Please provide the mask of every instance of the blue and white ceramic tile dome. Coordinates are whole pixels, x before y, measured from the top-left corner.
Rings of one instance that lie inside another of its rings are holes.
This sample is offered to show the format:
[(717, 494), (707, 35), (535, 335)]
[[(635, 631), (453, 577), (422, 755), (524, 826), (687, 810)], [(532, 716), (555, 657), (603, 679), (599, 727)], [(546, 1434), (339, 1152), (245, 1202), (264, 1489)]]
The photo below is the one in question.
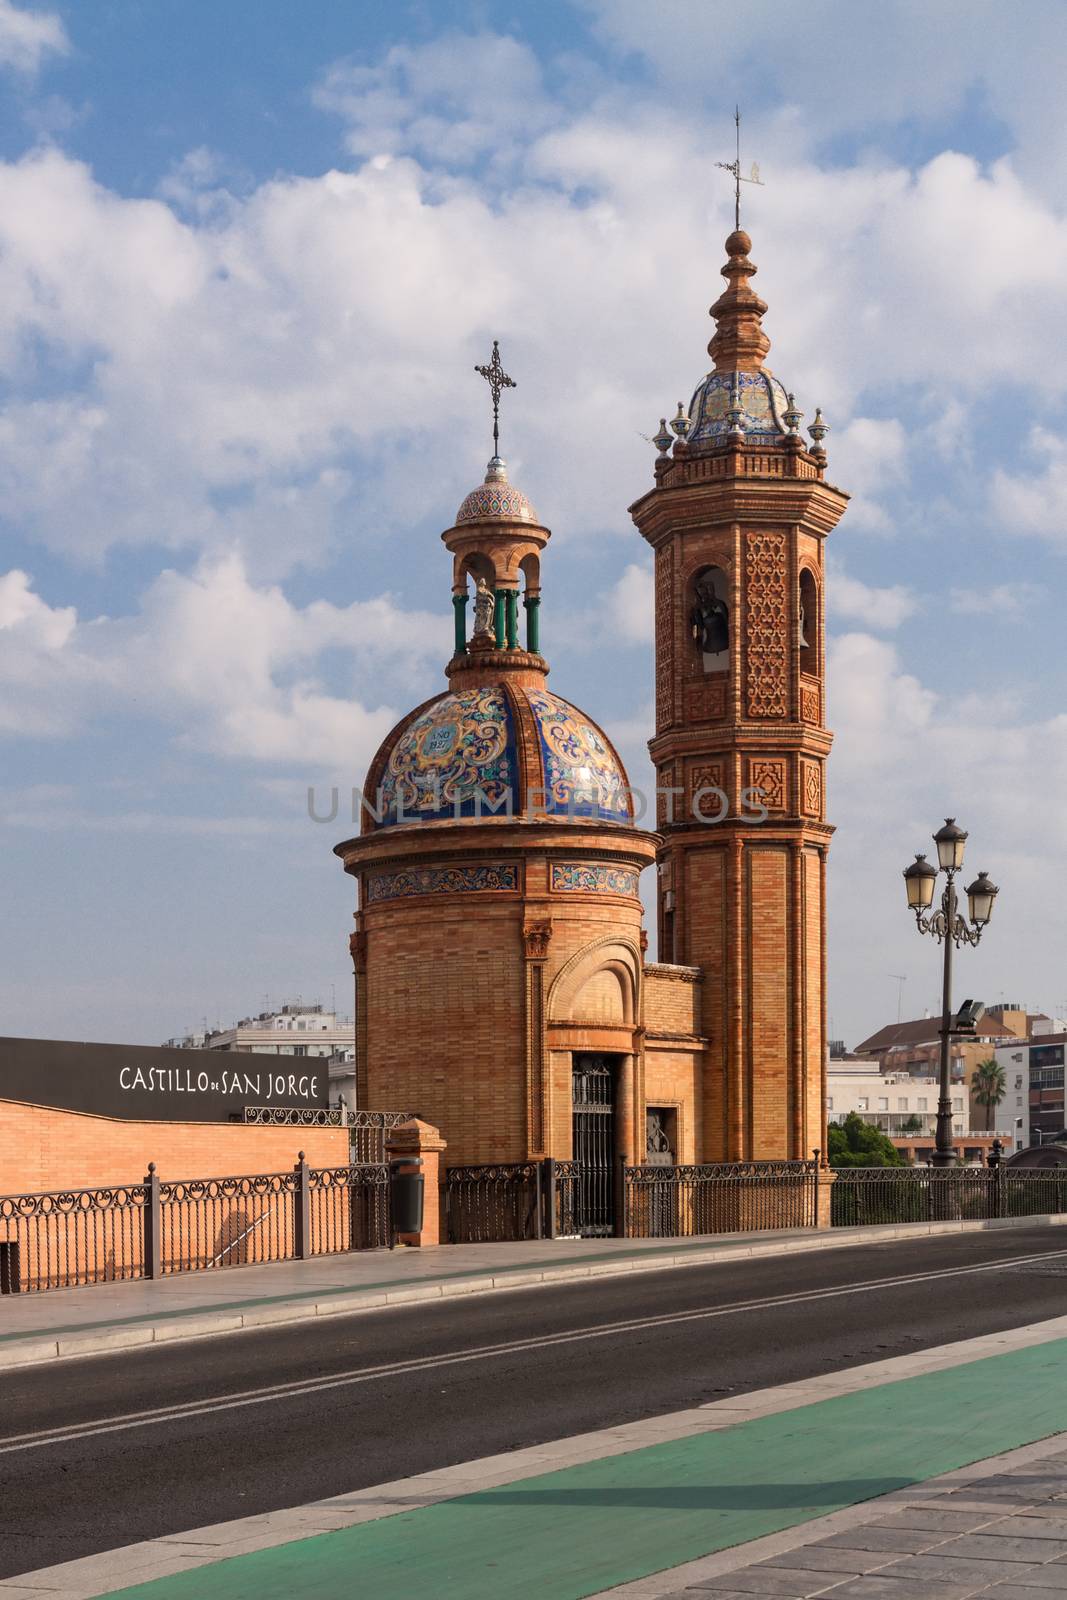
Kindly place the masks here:
[[(584, 713), (547, 690), (503, 684), (450, 691), (438, 697), (388, 736), (371, 766), (366, 802), (372, 826), (379, 828), (450, 821), (508, 819), (508, 796), (512, 815), (550, 818), (571, 816), (630, 825), (633, 820), (633, 803), (625, 770), (605, 735)], [(536, 752), (529, 752), (518, 731), (520, 716), (526, 709), (536, 731)]]
[(688, 445), (724, 443), (730, 426), (727, 416), (733, 390), (737, 385), (742, 413), (741, 421), (746, 442), (766, 445), (781, 444), (789, 433), (784, 418), (789, 407), (788, 396), (781, 382), (764, 368), (760, 371), (711, 372), (701, 381), (694, 393), (689, 408), (690, 427), (687, 436)]

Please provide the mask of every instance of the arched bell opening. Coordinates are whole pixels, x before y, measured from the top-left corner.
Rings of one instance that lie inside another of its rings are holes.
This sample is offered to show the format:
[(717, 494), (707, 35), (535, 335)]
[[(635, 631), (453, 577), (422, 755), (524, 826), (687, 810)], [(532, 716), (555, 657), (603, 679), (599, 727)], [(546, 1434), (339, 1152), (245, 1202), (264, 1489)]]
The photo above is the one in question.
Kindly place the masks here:
[(729, 601), (730, 591), (728, 575), (721, 567), (708, 566), (697, 570), (691, 579), (690, 602), (690, 630), (693, 646), (701, 660), (704, 674), (727, 673), (730, 665), (731, 622)]
[(530, 553), (521, 560), (520, 567), (524, 579), (523, 596), (523, 604), (526, 616), (526, 650), (535, 654), (540, 653), (539, 628), (540, 593), (540, 563), (538, 554)]
[(802, 672), (816, 676), (819, 669), (819, 591), (814, 575), (807, 567), (800, 572), (798, 589), (797, 640), (800, 668)]

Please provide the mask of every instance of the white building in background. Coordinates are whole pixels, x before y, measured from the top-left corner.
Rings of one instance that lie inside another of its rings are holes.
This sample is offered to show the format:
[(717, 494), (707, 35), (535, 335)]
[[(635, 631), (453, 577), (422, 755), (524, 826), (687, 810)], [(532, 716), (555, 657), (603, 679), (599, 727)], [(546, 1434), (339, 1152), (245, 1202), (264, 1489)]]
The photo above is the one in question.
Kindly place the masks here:
[(295, 1003), (240, 1020), (231, 1028), (194, 1032), (165, 1042), (173, 1048), (204, 1048), (230, 1052), (327, 1059), (331, 1106), (341, 1101), (350, 1109), (355, 1109), (355, 1044), (353, 1020), (318, 1006)]
[[(935, 1131), (939, 1084), (935, 1078), (920, 1078), (907, 1073), (881, 1073), (874, 1063), (862, 1063), (854, 1059), (830, 1060), (828, 1074), (828, 1123), (842, 1123), (850, 1112), (856, 1112), (865, 1121), (889, 1136), (931, 1137)], [(964, 1113), (965, 1093), (962, 1085), (953, 1085), (953, 1134), (962, 1136), (968, 1132)]]
[[(885, 1134), (902, 1153), (920, 1164), (928, 1161), (933, 1151), (939, 1090), (936, 1077), (918, 1077), (909, 1072), (881, 1072), (874, 1061), (864, 1061), (853, 1056), (828, 1061), (827, 1108), (829, 1124), (842, 1123), (852, 1111)], [(951, 1101), (953, 1116), (952, 1137), (965, 1162), (976, 1164), (985, 1161), (995, 1133), (969, 1128), (968, 1097), (964, 1082), (952, 1083)], [(1019, 1148), (1011, 1135), (999, 1135), (1007, 1149)]]
[(1026, 1148), (1030, 1143), (1030, 1084), (1029, 1067), (1030, 1041), (1021, 1039), (1015, 1042), (998, 1045), (995, 1050), (995, 1059), (1004, 1071), (1006, 1091), (1004, 1099), (995, 1111), (995, 1127), (1001, 1138), (1010, 1135), (1015, 1150)]

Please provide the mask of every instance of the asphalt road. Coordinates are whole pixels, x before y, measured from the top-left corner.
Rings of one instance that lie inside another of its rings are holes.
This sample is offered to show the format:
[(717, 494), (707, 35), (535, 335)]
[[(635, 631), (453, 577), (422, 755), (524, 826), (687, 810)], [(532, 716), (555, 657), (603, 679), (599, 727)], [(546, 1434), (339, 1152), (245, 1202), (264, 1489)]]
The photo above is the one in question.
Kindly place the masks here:
[(1067, 1238), (1063, 1229), (1017, 1229), (804, 1254), (472, 1297), (31, 1368), (0, 1379), (0, 1576), (9, 1576), (155, 1536), (297, 1504), (404, 1476), (939, 1344), (1059, 1316), (1067, 1309)]

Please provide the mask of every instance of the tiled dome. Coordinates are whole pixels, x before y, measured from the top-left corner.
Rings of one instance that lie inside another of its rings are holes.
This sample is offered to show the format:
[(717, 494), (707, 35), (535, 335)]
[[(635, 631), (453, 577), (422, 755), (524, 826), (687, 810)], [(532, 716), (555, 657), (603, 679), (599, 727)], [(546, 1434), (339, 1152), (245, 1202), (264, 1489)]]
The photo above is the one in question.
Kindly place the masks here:
[(606, 736), (585, 714), (547, 690), (503, 682), (486, 687), (454, 690), (439, 696), (389, 735), (372, 763), (366, 799), (382, 816), (367, 825), (381, 827), (477, 818), (508, 820), (507, 796), (511, 796), (511, 815), (545, 819), (568, 815), (626, 824), (633, 823), (632, 799), (625, 770)]
[(497, 455), (489, 461), (484, 482), (465, 497), (456, 517), (456, 525), (489, 521), (516, 522), (539, 525), (539, 520), (533, 507), (523, 493), (508, 482), (505, 461)]
[(724, 443), (730, 426), (727, 416), (733, 389), (737, 386), (742, 413), (741, 422), (746, 443), (781, 444), (789, 433), (784, 418), (790, 404), (784, 387), (768, 370), (758, 371), (712, 371), (699, 384), (692, 398), (689, 409), (690, 427), (686, 438), (689, 445)]

